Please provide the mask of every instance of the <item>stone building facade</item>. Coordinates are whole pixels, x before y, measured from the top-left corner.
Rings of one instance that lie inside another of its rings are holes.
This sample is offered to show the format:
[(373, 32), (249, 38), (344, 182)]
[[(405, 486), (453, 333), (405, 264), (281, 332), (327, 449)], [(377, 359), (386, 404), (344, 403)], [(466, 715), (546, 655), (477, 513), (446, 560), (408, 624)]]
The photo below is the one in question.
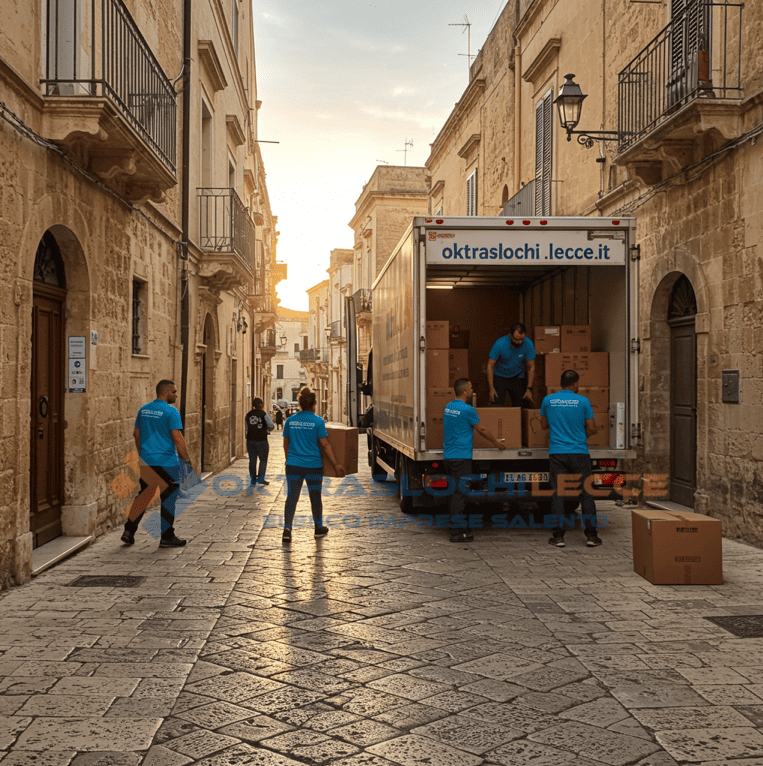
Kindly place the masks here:
[[(176, 380), (189, 448), (196, 467), (216, 471), (244, 452), (242, 421), (254, 385), (252, 329), (256, 316), (249, 300), (255, 289), (256, 241), (261, 243), (262, 267), (275, 259), (275, 226), (262, 182), (262, 164), (256, 149), (256, 80), (251, 6), (241, 2), (162, 0), (97, 0), (88, 4), (61, 0), (32, 4), (11, 0), (0, 7), (0, 185), (4, 199), (0, 215), (0, 355), (2, 430), (0, 441), (0, 587), (23, 582), (45, 557), (45, 544), (60, 537), (78, 538), (82, 544), (119, 524), (137, 482), (124, 460), (134, 448), (132, 433), (136, 409), (153, 398), (158, 379)], [(193, 8), (189, 66), (184, 67), (183, 8)], [(183, 124), (184, 98), (189, 108), (188, 148), (184, 146)]]
[(300, 353), (300, 358), (307, 372), (307, 378), (308, 384), (317, 396), (316, 414), (322, 417), (327, 416), (329, 407), (329, 357), (327, 333), (331, 331), (329, 316), (329, 280), (326, 279), (307, 289), (309, 308), (308, 314), (307, 343), (307, 349)]
[[(763, 253), (760, 248), (763, 171), (763, 59), (759, 56), (763, 11), (761, 4), (714, 4), (698, 0), (674, 0), (665, 4), (633, 4), (618, 0), (519, 0), (509, 3), (472, 67), (469, 87), (436, 140), (427, 165), (432, 172), (431, 211), (454, 215), (470, 213), (464, 180), (471, 157), (477, 157), (480, 177), (491, 181), (478, 187), (477, 214), (584, 216), (635, 216), (640, 249), (639, 336), (641, 448), (640, 469), (669, 475), (670, 501), (722, 519), (725, 534), (763, 546)], [(568, 141), (554, 106), (567, 73), (578, 73), (576, 80), (586, 97), (577, 131), (608, 131), (608, 141)], [(485, 98), (502, 67), (505, 95), (490, 104)], [(502, 121), (514, 128), (501, 146), (494, 127)], [(449, 193), (451, 178), (459, 190)], [(491, 140), (496, 149), (482, 150)]]
[(275, 331), (277, 351), (271, 362), (272, 391), (270, 400), (272, 405), (284, 399), (290, 404), (297, 399), (297, 394), (302, 387), (307, 384), (307, 373), (300, 357), (307, 345), (308, 312), (297, 311), (279, 307)]
[(327, 415), (328, 419), (335, 422), (348, 423), (347, 402), (347, 341), (346, 316), (346, 299), (353, 294), (353, 267), (354, 251), (350, 249), (333, 249), (330, 256), (329, 275), (328, 315), (329, 319), (328, 345), (329, 365), (328, 379), (330, 395)]

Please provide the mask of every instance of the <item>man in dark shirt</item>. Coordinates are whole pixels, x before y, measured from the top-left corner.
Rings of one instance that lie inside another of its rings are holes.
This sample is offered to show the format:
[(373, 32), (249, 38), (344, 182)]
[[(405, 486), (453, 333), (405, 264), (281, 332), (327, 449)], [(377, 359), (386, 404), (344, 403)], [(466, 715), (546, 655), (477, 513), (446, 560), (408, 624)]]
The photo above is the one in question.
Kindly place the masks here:
[[(253, 409), (246, 415), (245, 420), (247, 431), (246, 437), (247, 441), (247, 449), (249, 456), (249, 470), (252, 484), (269, 485), (265, 478), (269, 452), (268, 435), (275, 427), (270, 417), (263, 409), (264, 403), (262, 399), (256, 397), (253, 401)], [(259, 471), (257, 464), (259, 458)]]

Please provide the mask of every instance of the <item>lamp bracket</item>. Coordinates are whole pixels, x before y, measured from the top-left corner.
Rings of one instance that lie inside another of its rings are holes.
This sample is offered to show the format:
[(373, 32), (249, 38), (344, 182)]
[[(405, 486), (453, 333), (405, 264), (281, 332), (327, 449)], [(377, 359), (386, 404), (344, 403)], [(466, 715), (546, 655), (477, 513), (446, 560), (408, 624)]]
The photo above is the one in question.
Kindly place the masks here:
[(619, 139), (619, 133), (616, 131), (585, 131), (567, 130), (567, 142), (571, 141), (572, 135), (576, 135), (578, 143), (588, 149), (594, 148), (595, 141), (615, 141)]

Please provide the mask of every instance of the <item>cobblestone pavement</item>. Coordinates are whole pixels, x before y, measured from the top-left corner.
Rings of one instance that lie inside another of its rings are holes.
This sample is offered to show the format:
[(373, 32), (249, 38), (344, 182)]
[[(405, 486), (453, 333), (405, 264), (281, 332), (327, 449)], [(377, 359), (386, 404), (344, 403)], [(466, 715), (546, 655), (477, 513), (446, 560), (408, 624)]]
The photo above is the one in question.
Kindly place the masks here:
[[(632, 571), (629, 511), (602, 504), (609, 521), (601, 548), (587, 549), (581, 532), (567, 533), (567, 549), (550, 548), (543, 529), (497, 528), (477, 530), (474, 544), (450, 544), (446, 531), (405, 523), (387, 484), (374, 485), (365, 466), (359, 475), (325, 498), (326, 515), (350, 516), (334, 523), (327, 539), (314, 540), (311, 527), (296, 528), (291, 546), (281, 545), (280, 530), (265, 522), (266, 514), (282, 514), (284, 489), (276, 482), (248, 497), (233, 480), (222, 478), (178, 518), (177, 532), (190, 540), (185, 549), (162, 549), (141, 529), (133, 547), (122, 546), (117, 530), (23, 586), (0, 595), (0, 766), (185, 766), (336, 764), (343, 766), (555, 766), (717, 764), (763, 765), (763, 638), (739, 638), (705, 617), (763, 614), (763, 550), (724, 540), (724, 586), (653, 586)], [(72, 583), (82, 575), (145, 577), (137, 587), (88, 587)], [(278, 437), (271, 439), (271, 474), (283, 472), (283, 454)], [(247, 461), (239, 460), (226, 474), (247, 479)], [(309, 511), (306, 495), (297, 511), (307, 522)]]

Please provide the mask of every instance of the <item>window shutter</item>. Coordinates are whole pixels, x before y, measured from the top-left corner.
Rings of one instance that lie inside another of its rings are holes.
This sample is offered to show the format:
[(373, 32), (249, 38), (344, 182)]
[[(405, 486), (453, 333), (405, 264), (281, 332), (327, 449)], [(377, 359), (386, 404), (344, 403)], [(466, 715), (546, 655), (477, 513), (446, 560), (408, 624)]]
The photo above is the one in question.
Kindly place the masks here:
[(541, 100), (536, 103), (536, 144), (535, 167), (535, 215), (544, 216), (551, 215), (551, 184), (552, 162), (552, 118), (553, 106), (552, 99), (553, 91), (549, 91)]
[(466, 216), (477, 216), (477, 169), (467, 178), (467, 205)]

